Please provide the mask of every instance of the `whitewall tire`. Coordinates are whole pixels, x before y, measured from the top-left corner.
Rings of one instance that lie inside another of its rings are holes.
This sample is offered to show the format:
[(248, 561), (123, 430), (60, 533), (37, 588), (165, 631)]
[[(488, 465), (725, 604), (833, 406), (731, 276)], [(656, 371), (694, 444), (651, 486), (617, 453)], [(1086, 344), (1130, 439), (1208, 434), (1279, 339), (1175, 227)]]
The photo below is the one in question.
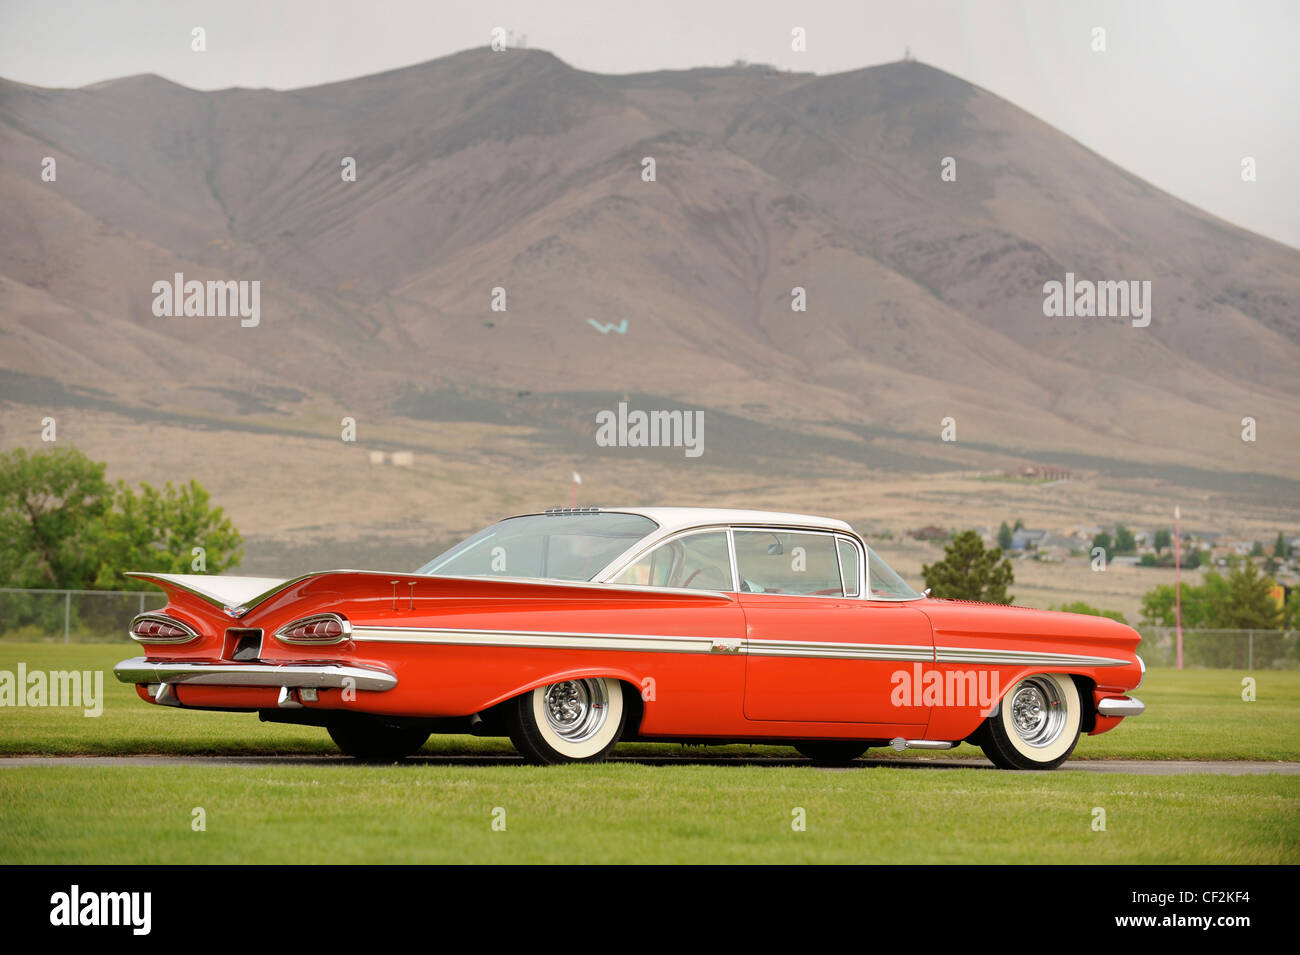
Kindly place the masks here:
[(535, 763), (596, 762), (604, 759), (619, 739), (626, 716), (622, 684), (613, 678), (587, 678), (562, 681), (538, 688), (515, 699), (508, 712), (510, 719), (510, 737), (517, 750), (527, 759)]
[(1054, 769), (1068, 759), (1078, 741), (1082, 720), (1082, 701), (1076, 684), (1070, 676), (1061, 674), (1036, 674), (1024, 678), (1011, 687), (1000, 702), (997, 712), (986, 720), (981, 745), (989, 759), (1001, 769)]

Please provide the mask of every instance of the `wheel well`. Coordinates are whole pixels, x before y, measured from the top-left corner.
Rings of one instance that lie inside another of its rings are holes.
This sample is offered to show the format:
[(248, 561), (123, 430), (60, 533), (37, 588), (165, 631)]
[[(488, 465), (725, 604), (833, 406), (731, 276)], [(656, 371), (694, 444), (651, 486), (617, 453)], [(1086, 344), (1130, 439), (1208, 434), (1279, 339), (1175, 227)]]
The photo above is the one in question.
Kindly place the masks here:
[[(635, 739), (639, 733), (640, 725), (644, 715), (644, 706), (640, 687), (626, 679), (611, 676), (606, 678), (619, 683), (622, 689), (626, 715), (624, 723), (623, 740)], [(480, 712), (479, 716), (483, 719), (486, 725), (485, 729), (490, 728), (484, 735), (506, 735), (505, 708), (518, 699), (533, 692), (529, 689), (508, 698)]]
[(623, 690), (625, 709), (626, 713), (623, 732), (621, 737), (624, 741), (636, 739), (639, 735), (640, 726), (644, 715), (644, 703), (641, 693), (641, 688), (626, 680), (619, 680)]
[(1084, 735), (1091, 733), (1096, 725), (1095, 692), (1096, 682), (1092, 678), (1075, 674), (1068, 674), (1075, 683), (1080, 695), (1081, 715), (1080, 732)]

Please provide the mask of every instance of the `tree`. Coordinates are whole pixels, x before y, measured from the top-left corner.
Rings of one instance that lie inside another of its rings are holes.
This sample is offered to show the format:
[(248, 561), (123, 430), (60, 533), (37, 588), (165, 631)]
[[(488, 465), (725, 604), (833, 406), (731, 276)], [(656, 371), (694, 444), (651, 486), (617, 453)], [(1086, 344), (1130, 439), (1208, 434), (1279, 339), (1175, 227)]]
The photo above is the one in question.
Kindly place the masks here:
[[(1181, 590), (1182, 624), (1186, 628), (1212, 627), (1212, 606), (1221, 601), (1226, 582), (1223, 577), (1215, 572), (1211, 571), (1205, 574), (1201, 585), (1183, 584)], [(1175, 627), (1175, 587), (1171, 585), (1160, 585), (1146, 593), (1142, 599), (1141, 621), (1145, 624), (1168, 627)]]
[(1120, 554), (1131, 554), (1135, 552), (1136, 548), (1136, 543), (1134, 535), (1125, 525), (1119, 524), (1116, 529), (1115, 548), (1115, 553)]
[(1169, 530), (1165, 528), (1161, 528), (1155, 532), (1153, 544), (1158, 555), (1164, 548), (1170, 547), (1172, 542)]
[(1213, 610), (1214, 627), (1230, 629), (1276, 629), (1282, 624), (1282, 610), (1271, 595), (1275, 582), (1261, 573), (1253, 561), (1248, 559), (1243, 562), (1236, 560), (1231, 561), (1226, 590), (1221, 601)]
[(997, 538), (999, 546), (1005, 551), (1011, 548), (1013, 541), (1013, 532), (1009, 525), (1004, 520), (1000, 526)]
[(55, 448), (32, 453), (21, 447), (0, 456), (0, 538), (6, 542), (0, 554), (0, 584), (19, 588), (88, 587), (98, 569), (98, 526), (112, 499), (112, 489), (104, 479), (105, 465), (91, 460), (74, 448)]
[(1075, 601), (1051, 608), (1059, 611), (1105, 617), (1127, 625), (1127, 620), (1122, 612), (1113, 610), (1104, 610), (1097, 608), (1082, 601)]
[[(1275, 629), (1282, 624), (1282, 612), (1272, 596), (1273, 581), (1260, 573), (1252, 561), (1233, 560), (1227, 578), (1215, 571), (1206, 571), (1201, 586), (1183, 585), (1181, 595), (1183, 627), (1190, 628), (1231, 629)], [(1161, 585), (1147, 592), (1142, 599), (1142, 619), (1144, 623), (1170, 627), (1175, 625), (1175, 598), (1173, 585)]]
[(221, 508), (211, 508), (209, 493), (193, 480), (175, 489), (170, 483), (161, 491), (143, 483), (138, 495), (121, 482), (111, 486), (104, 478), (105, 464), (93, 461), (76, 449), (57, 448), (32, 453), (20, 448), (0, 456), (0, 536), (7, 544), (0, 552), (0, 585), (23, 588), (114, 589), (146, 586), (120, 577), (122, 571), (193, 572), (193, 548), (204, 548), (204, 572), (215, 572), (237, 564), (242, 557), (242, 539)]
[(1017, 519), (1014, 524), (1013, 528), (1013, 532), (1018, 531), (1024, 528), (1024, 523), (1022, 519)]
[(1108, 561), (1114, 552), (1114, 546), (1109, 533), (1103, 531), (1095, 535), (1092, 542), (1092, 548), (1095, 549), (1100, 547), (1104, 552), (1106, 558)]
[(1250, 554), (1251, 557), (1263, 557), (1265, 554), (1263, 546), (1259, 540), (1255, 540), (1251, 549)]
[(208, 491), (192, 479), (176, 489), (169, 481), (161, 491), (143, 482), (138, 495), (120, 482), (116, 490), (115, 508), (106, 514), (103, 523), (104, 542), (102, 563), (94, 584), (98, 588), (142, 589), (150, 585), (133, 578), (121, 578), (121, 572), (128, 570), (168, 573), (216, 573), (239, 564), (243, 554), (241, 537), (220, 507), (212, 508)]
[[(1276, 659), (1286, 654), (1282, 634), (1273, 632), (1286, 622), (1286, 616), (1272, 596), (1273, 581), (1260, 573), (1252, 561), (1233, 558), (1227, 578), (1215, 571), (1205, 572), (1202, 586), (1183, 586), (1182, 591), (1182, 621), (1185, 632), (1185, 652), (1188, 658), (1208, 666), (1240, 668), (1246, 666), (1252, 656), (1257, 660)], [(1144, 622), (1167, 627), (1175, 626), (1174, 587), (1165, 585), (1148, 592), (1142, 602)], [(1250, 641), (1228, 634), (1195, 632), (1203, 628), (1209, 630), (1258, 630)]]
[(1273, 556), (1280, 561), (1291, 557), (1291, 549), (1285, 539), (1283, 532), (1279, 530), (1273, 549)]
[(934, 596), (1009, 604), (1015, 599), (1007, 594), (1007, 587), (1014, 582), (1014, 572), (1010, 561), (1004, 558), (1001, 547), (986, 549), (977, 533), (972, 529), (956, 535), (946, 547), (944, 559), (933, 564), (923, 566), (922, 573), (926, 583)]

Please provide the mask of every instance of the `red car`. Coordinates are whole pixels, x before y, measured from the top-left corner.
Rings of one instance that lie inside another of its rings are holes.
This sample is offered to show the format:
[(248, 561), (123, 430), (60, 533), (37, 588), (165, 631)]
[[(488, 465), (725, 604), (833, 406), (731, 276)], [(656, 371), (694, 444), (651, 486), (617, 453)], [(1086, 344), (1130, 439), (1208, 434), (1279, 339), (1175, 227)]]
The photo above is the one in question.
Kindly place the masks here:
[(168, 592), (163, 611), (139, 615), (130, 630), (147, 655), (120, 662), (114, 672), (145, 700), (174, 707), (258, 712), (263, 720), (323, 726), (346, 754), (389, 761), (413, 754), (433, 732), (508, 737), (523, 756), (540, 764), (601, 760), (619, 740), (784, 744), (817, 761), (850, 761), (874, 745), (941, 750), (972, 741), (1001, 768), (1053, 769), (1069, 757), (1081, 733), (1100, 734), (1144, 709), (1130, 694), (1144, 676), (1135, 630), (1107, 618), (934, 598), (916, 593), (844, 522), (812, 516), (758, 511), (648, 507), (559, 509), (501, 520), (409, 573), (330, 571), (289, 580), (136, 573)]

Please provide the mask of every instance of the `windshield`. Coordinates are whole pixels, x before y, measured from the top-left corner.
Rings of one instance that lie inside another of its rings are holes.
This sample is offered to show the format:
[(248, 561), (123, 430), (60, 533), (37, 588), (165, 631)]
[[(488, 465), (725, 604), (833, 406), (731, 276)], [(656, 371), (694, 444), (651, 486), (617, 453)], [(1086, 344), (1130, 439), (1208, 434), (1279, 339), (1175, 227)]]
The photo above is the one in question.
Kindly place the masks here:
[(609, 563), (659, 526), (644, 516), (622, 513), (558, 513), (510, 518), (488, 527), (436, 557), (415, 572), (424, 575), (513, 577), (584, 581), (590, 580)]
[(915, 599), (922, 596), (915, 591), (868, 546), (867, 548), (868, 558), (870, 597)]

